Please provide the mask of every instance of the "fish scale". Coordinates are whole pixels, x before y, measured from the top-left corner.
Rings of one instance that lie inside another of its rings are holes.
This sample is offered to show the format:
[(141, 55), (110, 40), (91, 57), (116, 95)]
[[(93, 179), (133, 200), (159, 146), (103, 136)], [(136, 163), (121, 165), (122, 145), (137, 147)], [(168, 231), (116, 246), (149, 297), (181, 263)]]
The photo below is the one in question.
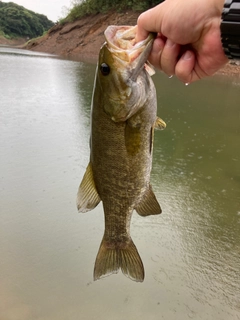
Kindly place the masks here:
[(122, 26), (109, 26), (105, 32), (106, 41), (101, 48), (96, 73), (92, 103), (91, 120), (91, 140), (90, 161), (78, 190), (77, 201), (78, 211), (83, 212), (91, 210), (102, 200), (105, 218), (105, 229), (102, 241), (96, 258), (94, 270), (94, 280), (113, 273), (117, 273), (119, 269), (131, 279), (140, 282), (144, 281), (144, 269), (142, 261), (130, 235), (130, 226), (132, 214), (134, 209), (142, 216), (161, 214), (161, 209), (150, 184), (150, 177), (152, 162), (153, 128), (164, 129), (166, 125), (162, 119), (156, 117), (157, 105), (155, 87), (145, 65), (152, 46), (154, 37), (151, 33), (148, 38), (140, 43), (135, 44), (136, 27)]

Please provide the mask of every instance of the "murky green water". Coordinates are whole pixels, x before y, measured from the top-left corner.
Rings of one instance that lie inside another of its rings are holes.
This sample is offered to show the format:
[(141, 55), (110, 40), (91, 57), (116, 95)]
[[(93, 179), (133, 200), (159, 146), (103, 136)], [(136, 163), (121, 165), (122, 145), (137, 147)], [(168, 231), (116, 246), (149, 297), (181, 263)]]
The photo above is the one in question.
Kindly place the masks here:
[(159, 114), (168, 124), (166, 131), (156, 132), (152, 179), (152, 184), (163, 210), (162, 216), (143, 218), (134, 213), (131, 233), (145, 266), (146, 278), (143, 284), (132, 282), (120, 273), (96, 282), (92, 281), (93, 266), (103, 232), (103, 212), (101, 204), (93, 212), (78, 214), (75, 205), (75, 196), (89, 158), (89, 114), (95, 66), (15, 51), (10, 54), (8, 49), (2, 47), (0, 57), (0, 268), (0, 320), (77, 320), (102, 319), (121, 320), (125, 319), (174, 320), (235, 320), (240, 319), (240, 91), (239, 79), (216, 77), (186, 86), (159, 73), (154, 76), (158, 94)]

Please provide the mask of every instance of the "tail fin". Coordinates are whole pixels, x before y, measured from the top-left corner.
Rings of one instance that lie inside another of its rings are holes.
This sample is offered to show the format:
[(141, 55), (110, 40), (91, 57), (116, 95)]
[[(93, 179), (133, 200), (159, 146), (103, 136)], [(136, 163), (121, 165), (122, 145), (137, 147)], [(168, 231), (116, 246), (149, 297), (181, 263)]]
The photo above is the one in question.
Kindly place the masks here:
[(134, 244), (130, 238), (129, 243), (126, 244), (124, 248), (119, 246), (115, 246), (111, 245), (111, 248), (107, 242), (103, 239), (98, 252), (95, 263), (94, 272), (94, 280), (97, 280), (104, 276), (110, 275), (111, 274), (118, 273), (118, 271), (121, 267), (122, 273), (131, 279), (138, 282), (142, 282), (144, 279), (144, 267), (142, 261)]

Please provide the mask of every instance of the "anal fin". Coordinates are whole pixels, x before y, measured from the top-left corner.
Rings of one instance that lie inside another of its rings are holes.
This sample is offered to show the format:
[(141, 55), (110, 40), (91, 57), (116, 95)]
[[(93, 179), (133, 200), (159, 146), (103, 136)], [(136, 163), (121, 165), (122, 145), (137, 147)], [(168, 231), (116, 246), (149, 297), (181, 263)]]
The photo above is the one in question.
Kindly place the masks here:
[(92, 167), (90, 161), (87, 167), (83, 178), (78, 190), (77, 199), (77, 207), (79, 212), (86, 212), (91, 210), (95, 208), (101, 200), (96, 188), (93, 176)]
[(153, 192), (151, 185), (149, 185), (149, 187), (146, 191), (143, 197), (138, 205), (135, 209), (139, 215), (144, 216), (160, 214), (162, 211), (160, 206)]

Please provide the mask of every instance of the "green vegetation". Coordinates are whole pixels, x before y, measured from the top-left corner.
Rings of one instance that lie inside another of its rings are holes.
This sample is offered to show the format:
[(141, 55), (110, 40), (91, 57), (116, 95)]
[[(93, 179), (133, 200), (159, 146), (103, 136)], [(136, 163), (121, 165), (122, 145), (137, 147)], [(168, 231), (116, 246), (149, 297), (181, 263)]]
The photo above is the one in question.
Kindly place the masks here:
[(158, 4), (164, 0), (153, 1), (155, 0), (72, 0), (73, 7), (69, 12), (66, 18), (61, 21), (63, 22), (74, 21), (78, 19), (83, 16), (90, 14), (94, 14), (102, 12), (106, 12), (110, 10), (116, 10), (120, 12), (125, 10), (142, 11), (146, 10)]
[(0, 36), (4, 36), (6, 38), (20, 38), (18, 37), (24, 38), (28, 37), (31, 38), (40, 36), (55, 24), (44, 15), (36, 13), (16, 4), (12, 2), (4, 3), (0, 0)]

